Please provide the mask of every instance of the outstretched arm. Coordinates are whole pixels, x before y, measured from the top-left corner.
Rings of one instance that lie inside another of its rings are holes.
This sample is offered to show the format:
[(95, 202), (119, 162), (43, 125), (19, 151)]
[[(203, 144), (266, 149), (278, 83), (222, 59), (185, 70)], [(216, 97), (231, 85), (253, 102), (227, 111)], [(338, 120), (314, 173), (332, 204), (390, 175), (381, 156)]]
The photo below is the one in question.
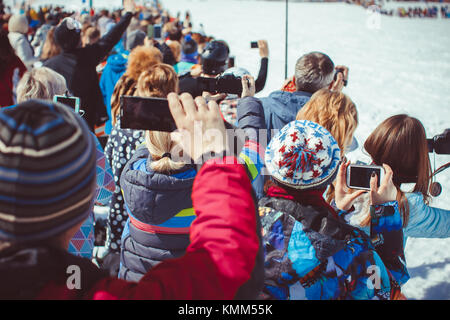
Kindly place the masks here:
[(92, 45), (86, 47), (87, 52), (86, 56), (94, 61), (94, 65), (100, 63), (108, 54), (120, 40), (123, 34), (128, 27), (132, 19), (135, 6), (134, 0), (124, 0), (124, 14), (119, 22), (113, 28), (96, 43)]
[[(103, 279), (92, 290), (90, 296), (95, 299), (216, 299), (233, 299), (240, 287), (249, 280), (254, 268), (259, 247), (259, 241), (256, 231), (256, 210), (252, 195), (251, 185), (244, 167), (238, 164), (235, 158), (218, 156), (204, 164), (195, 180), (192, 195), (193, 204), (197, 217), (191, 226), (191, 244), (182, 258), (163, 262), (146, 274), (139, 283), (135, 284), (115, 279)], [(193, 120), (202, 121), (204, 129), (215, 128), (225, 133), (217, 104), (211, 102), (207, 106), (202, 98), (196, 98), (196, 105), (190, 95), (182, 95), (181, 100), (172, 93), (169, 97), (170, 107), (179, 129), (189, 133), (194, 133)], [(198, 159), (201, 154), (212, 152), (218, 155), (227, 149), (220, 139), (210, 140), (185, 148), (195, 137), (191, 136), (179, 142), (192, 159)]]

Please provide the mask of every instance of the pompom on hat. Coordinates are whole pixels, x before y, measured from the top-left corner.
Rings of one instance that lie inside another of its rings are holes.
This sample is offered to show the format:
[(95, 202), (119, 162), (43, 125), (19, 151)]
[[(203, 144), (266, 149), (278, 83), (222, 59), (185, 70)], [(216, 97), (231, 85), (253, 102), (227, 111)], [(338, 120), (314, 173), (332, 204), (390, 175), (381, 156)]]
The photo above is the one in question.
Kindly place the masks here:
[(82, 26), (79, 22), (72, 18), (68, 17), (63, 20), (56, 28), (54, 32), (54, 37), (56, 44), (62, 48), (64, 52), (70, 51), (78, 47), (80, 43), (81, 39), (81, 30)]
[(303, 190), (324, 188), (334, 180), (337, 174), (340, 162), (340, 150), (336, 141), (332, 135), (323, 127), (313, 122), (304, 120), (300, 121), (296, 120), (288, 124), (279, 131), (277, 135), (273, 137), (266, 151), (265, 160), (267, 170), (276, 181), (291, 188)]
[(96, 183), (96, 148), (94, 139), (83, 119), (73, 112), (69, 107), (40, 100), (30, 100), (11, 108), (5, 108), (0, 111), (0, 240), (16, 243), (24, 243), (45, 240), (58, 235), (87, 219), (92, 210)]

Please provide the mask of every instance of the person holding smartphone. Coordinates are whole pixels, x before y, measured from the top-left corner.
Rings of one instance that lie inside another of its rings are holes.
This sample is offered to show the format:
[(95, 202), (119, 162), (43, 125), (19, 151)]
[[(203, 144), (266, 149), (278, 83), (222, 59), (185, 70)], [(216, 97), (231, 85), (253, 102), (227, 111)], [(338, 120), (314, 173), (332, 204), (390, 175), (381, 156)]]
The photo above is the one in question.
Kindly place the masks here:
[(95, 126), (100, 126), (104, 124), (108, 118), (107, 112), (100, 87), (96, 67), (107, 55), (111, 50), (120, 40), (130, 23), (135, 9), (135, 4), (134, 0), (124, 0), (124, 7), (122, 19), (106, 34), (97, 42), (97, 43), (81, 48), (81, 24), (72, 18), (66, 18), (56, 27), (54, 35), (55, 41), (62, 49), (62, 53), (46, 61), (43, 66), (50, 68), (64, 76), (70, 91), (81, 100), (81, 104), (86, 113), (84, 117), (92, 131), (95, 132)]
[[(386, 241), (382, 244), (374, 242), (360, 230), (344, 222), (340, 217), (343, 212), (350, 209), (353, 201), (361, 193), (336, 192), (337, 211), (324, 200), (323, 193), (337, 176), (339, 186), (345, 175), (347, 163), (341, 163), (340, 150), (334, 137), (322, 126), (307, 120), (297, 120), (288, 124), (273, 137), (265, 153), (265, 165), (270, 176), (265, 188), (266, 196), (259, 201), (264, 236), (266, 276), (263, 298), (288, 300), (307, 299), (317, 300), (340, 299), (397, 299), (402, 298), (400, 287), (409, 277), (404, 263), (401, 221), (392, 180), (393, 174), (389, 167), (380, 187), (371, 183), (370, 204), (377, 217), (389, 218), (389, 223), (379, 219), (371, 235), (375, 238), (383, 237)], [(374, 286), (370, 284), (371, 268), (377, 268), (377, 282)], [(351, 270), (360, 270), (357, 274)]]
[[(432, 198), (430, 189), (433, 178), (431, 168), (428, 145), (424, 127), (419, 120), (404, 114), (399, 114), (391, 117), (382, 122), (371, 134), (364, 143), (364, 149), (371, 157), (373, 164), (378, 165), (387, 164), (392, 168), (394, 175), (393, 181), (396, 189), (396, 197), (402, 217), (402, 223), (404, 231), (404, 241), (406, 245), (407, 237), (430, 238), (450, 238), (450, 209), (432, 207), (430, 203)], [(361, 228), (368, 233), (370, 232), (370, 211), (367, 206), (368, 200), (367, 195), (357, 202), (355, 211), (346, 216), (346, 220), (350, 223)], [(412, 187), (405, 186), (410, 183)]]
[[(33, 100), (19, 105), (14, 108), (0, 110), (2, 119), (15, 119), (19, 121), (7, 121), (2, 124), (2, 131), (6, 137), (15, 136), (14, 141), (0, 137), (7, 148), (0, 152), (0, 160), (16, 171), (20, 171), (27, 183), (9, 179), (3, 176), (2, 193), (9, 196), (1, 198), (3, 209), (0, 227), (0, 299), (24, 299), (53, 300), (57, 299), (104, 300), (145, 299), (162, 300), (230, 300), (235, 298), (240, 290), (250, 279), (260, 246), (257, 210), (252, 196), (251, 185), (245, 168), (237, 163), (235, 157), (226, 157), (228, 147), (222, 140), (208, 137), (206, 130), (215, 129), (225, 135), (225, 129), (217, 104), (205, 102), (202, 98), (194, 100), (191, 96), (172, 93), (168, 96), (170, 109), (178, 127), (184, 134), (185, 139), (180, 140), (184, 152), (195, 160), (207, 153), (214, 156), (201, 167), (196, 177), (192, 193), (193, 208), (197, 216), (191, 227), (190, 234), (191, 243), (182, 257), (163, 262), (146, 274), (138, 284), (111, 277), (87, 259), (72, 256), (67, 251), (68, 241), (78, 231), (92, 204), (95, 178), (95, 149), (92, 136), (85, 122), (65, 107)], [(205, 136), (204, 143), (194, 146), (185, 143), (195, 134), (192, 118), (203, 122), (201, 135)], [(34, 127), (35, 113), (47, 115), (42, 121), (53, 126), (45, 126), (38, 136), (31, 130), (18, 133), (17, 128)], [(43, 195), (38, 200), (29, 193), (30, 183)], [(80, 277), (80, 287), (71, 281), (74, 270)], [(50, 188), (46, 180), (55, 178), (56, 174), (58, 187), (52, 184)], [(76, 160), (81, 156), (88, 158), (85, 164)], [(41, 161), (43, 156), (52, 160), (50, 168), (47, 161)], [(68, 175), (67, 168), (68, 162), (74, 166)], [(21, 148), (27, 152), (7, 152)], [(33, 168), (33, 177), (29, 177), (29, 168)], [(52, 201), (54, 205), (41, 205)], [(28, 208), (22, 206), (24, 202), (28, 203)]]
[[(146, 130), (145, 135), (145, 143), (136, 152), (122, 171), (120, 183), (128, 216), (122, 237), (121, 258), (119, 278), (129, 281), (138, 282), (151, 269), (166, 259), (181, 257), (185, 252), (190, 242), (189, 237), (190, 226), (196, 217), (193, 208), (191, 197), (193, 183), (197, 173), (196, 166), (175, 160), (178, 155), (171, 153), (177, 144), (172, 140), (169, 132), (152, 131)], [(170, 92), (178, 92), (178, 78), (173, 68), (166, 64), (156, 64), (140, 76), (137, 85), (137, 89), (134, 95), (140, 97), (151, 97), (166, 98)]]

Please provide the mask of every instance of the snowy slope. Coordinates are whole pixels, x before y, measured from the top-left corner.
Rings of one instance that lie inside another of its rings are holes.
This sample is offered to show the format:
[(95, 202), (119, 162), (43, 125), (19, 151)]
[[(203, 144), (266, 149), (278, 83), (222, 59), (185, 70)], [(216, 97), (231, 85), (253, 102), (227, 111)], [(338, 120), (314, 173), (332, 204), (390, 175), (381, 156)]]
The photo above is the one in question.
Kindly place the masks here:
[[(328, 54), (336, 64), (344, 64), (350, 67), (349, 85), (344, 91), (357, 105), (361, 124), (355, 133), (358, 140), (363, 142), (379, 123), (393, 114), (406, 113), (421, 120), (429, 137), (442, 132), (446, 128), (450, 128), (450, 21), (436, 20), (403, 19), (394, 17), (375, 17), (360, 7), (340, 4), (289, 3), (289, 53), (288, 69), (292, 76), (296, 60), (303, 54), (312, 51), (322, 51)], [(283, 3), (252, 1), (185, 1), (165, 0), (164, 4), (175, 14), (184, 4), (190, 9), (194, 22), (203, 23), (206, 32), (228, 41), (238, 66), (246, 68), (256, 77), (259, 66), (258, 51), (249, 49), (250, 40), (268, 39), (270, 48), (269, 75), (265, 90), (258, 96), (265, 96), (281, 87), (284, 79), (284, 52), (285, 8)], [(404, 286), (404, 294), (411, 299), (450, 299), (450, 239), (409, 239), (406, 248), (406, 257), (412, 279)], [(443, 186), (443, 195), (434, 201), (433, 205), (450, 210), (450, 169), (437, 177)], [(439, 166), (450, 161), (450, 156), (437, 156), (435, 165)]]
[[(360, 125), (356, 132), (357, 139), (362, 143), (377, 125), (393, 114), (406, 113), (421, 120), (430, 138), (450, 127), (450, 19), (404, 19), (395, 17), (375, 16), (362, 8), (341, 3), (327, 4), (289, 3), (289, 48), (288, 71), (293, 74), (295, 62), (302, 54), (312, 51), (322, 51), (330, 55), (336, 64), (344, 64), (350, 67), (349, 86), (344, 90), (358, 106)], [(258, 95), (262, 97), (280, 88), (284, 80), (285, 7), (283, 2), (202, 0), (191, 1), (163, 0), (163, 4), (174, 14), (190, 9), (195, 28), (202, 22), (207, 33), (227, 41), (236, 60), (236, 64), (247, 69), (256, 76), (259, 69), (259, 51), (250, 49), (250, 42), (259, 39), (268, 39), (270, 50), (269, 75), (265, 90)], [(406, 258), (412, 278), (403, 289), (409, 299), (450, 299), (450, 238), (444, 239), (409, 239), (406, 248)], [(442, 196), (432, 201), (434, 206), (450, 209), (450, 169), (437, 176), (443, 187)], [(93, 0), (97, 6), (118, 5), (121, 0)], [(450, 156), (436, 156), (435, 162), (437, 167), (450, 161)], [(50, 1), (68, 6), (79, 6), (81, 1)], [(50, 2), (36, 0), (35, 3)]]

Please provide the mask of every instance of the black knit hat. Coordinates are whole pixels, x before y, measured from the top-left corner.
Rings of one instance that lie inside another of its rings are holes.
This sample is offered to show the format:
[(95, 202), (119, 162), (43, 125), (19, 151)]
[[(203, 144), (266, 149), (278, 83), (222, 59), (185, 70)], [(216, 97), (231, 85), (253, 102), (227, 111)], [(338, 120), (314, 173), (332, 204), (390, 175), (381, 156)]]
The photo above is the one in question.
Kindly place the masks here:
[(85, 220), (92, 210), (96, 178), (96, 149), (93, 137), (84, 121), (68, 107), (39, 100), (30, 100), (15, 107), (0, 110), (0, 240), (18, 243), (48, 239), (60, 234)]
[(71, 18), (65, 18), (56, 28), (54, 34), (54, 38), (57, 45), (61, 47), (63, 51), (67, 52), (72, 50), (78, 47), (80, 43), (81, 39), (81, 26), (79, 22)]

